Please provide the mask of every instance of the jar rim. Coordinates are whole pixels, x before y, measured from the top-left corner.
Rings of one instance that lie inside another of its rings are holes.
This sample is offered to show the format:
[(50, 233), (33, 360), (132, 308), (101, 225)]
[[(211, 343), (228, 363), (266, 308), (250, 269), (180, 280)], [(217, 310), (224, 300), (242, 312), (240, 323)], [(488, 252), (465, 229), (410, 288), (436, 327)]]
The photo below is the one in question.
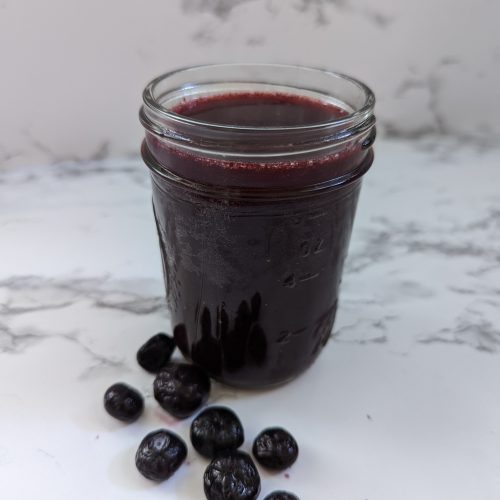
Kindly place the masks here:
[[(150, 81), (146, 86), (143, 92), (143, 101), (145, 106), (156, 115), (164, 118), (171, 122), (190, 127), (201, 127), (220, 132), (228, 131), (239, 132), (321, 132), (333, 128), (337, 128), (361, 121), (372, 115), (375, 104), (375, 97), (373, 91), (365, 84), (357, 79), (345, 74), (315, 67), (296, 65), (265, 63), (222, 63), (220, 64), (212, 64), (188, 66), (164, 73)], [(206, 69), (225, 68), (229, 69), (238, 67), (247, 69), (253, 67), (263, 69), (274, 69), (293, 70), (321, 74), (339, 80), (343, 80), (351, 84), (364, 94), (364, 102), (359, 108), (345, 115), (322, 122), (303, 125), (270, 126), (266, 125), (241, 125), (214, 123), (178, 114), (162, 105), (157, 92), (158, 86), (167, 79), (192, 71), (198, 71)]]

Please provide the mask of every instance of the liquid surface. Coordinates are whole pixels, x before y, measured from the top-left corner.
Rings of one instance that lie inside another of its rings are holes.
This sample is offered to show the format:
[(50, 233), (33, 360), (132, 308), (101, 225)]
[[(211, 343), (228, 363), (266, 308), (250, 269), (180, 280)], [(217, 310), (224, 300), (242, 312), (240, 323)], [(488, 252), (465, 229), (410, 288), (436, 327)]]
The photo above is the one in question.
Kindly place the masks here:
[(173, 108), (173, 111), (184, 116), (206, 122), (224, 125), (258, 127), (282, 127), (311, 125), (331, 121), (347, 115), (347, 111), (339, 107), (329, 104), (303, 97), (284, 94), (262, 93), (250, 93), (244, 94), (236, 93), (193, 100), (182, 103)]

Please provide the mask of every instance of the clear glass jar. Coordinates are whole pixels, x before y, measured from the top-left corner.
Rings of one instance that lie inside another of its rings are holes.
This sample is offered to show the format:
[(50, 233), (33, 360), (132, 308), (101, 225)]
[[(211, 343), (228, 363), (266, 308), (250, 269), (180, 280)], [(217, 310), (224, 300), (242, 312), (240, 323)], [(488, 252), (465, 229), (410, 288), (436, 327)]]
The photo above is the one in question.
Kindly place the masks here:
[(350, 77), (322, 70), (285, 65), (225, 64), (189, 68), (169, 73), (153, 80), (146, 88), (140, 118), (147, 132), (141, 153), (152, 175), (153, 203), (162, 256), (167, 295), (176, 340), (183, 354), (222, 382), (239, 387), (257, 388), (279, 384), (292, 379), (313, 363), (330, 336), (337, 308), (339, 287), (363, 175), (373, 163), (372, 145), (375, 138), (374, 97), (369, 88)]

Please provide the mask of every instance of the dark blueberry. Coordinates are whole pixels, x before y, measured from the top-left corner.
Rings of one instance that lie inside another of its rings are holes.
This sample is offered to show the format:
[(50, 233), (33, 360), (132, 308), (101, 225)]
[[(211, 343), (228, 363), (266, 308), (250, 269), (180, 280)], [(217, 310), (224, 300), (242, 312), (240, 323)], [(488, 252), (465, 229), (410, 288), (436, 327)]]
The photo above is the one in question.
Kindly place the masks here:
[(193, 446), (200, 454), (213, 459), (220, 451), (226, 451), (235, 450), (244, 443), (244, 433), (242, 425), (239, 419), (233, 411), (224, 407), (210, 407), (201, 412), (193, 421), (191, 425), (190, 435)]
[(183, 363), (171, 363), (160, 371), (154, 381), (154, 394), (155, 398), (163, 408), (172, 415), (180, 419), (185, 418), (193, 414), (200, 406), (206, 402), (210, 391), (210, 380), (207, 374), (197, 366)]
[(152, 337), (144, 344), (140, 348), (137, 353), (137, 360), (140, 366), (149, 372), (156, 373), (168, 363), (176, 346), (175, 342), (173, 338), (163, 333), (159, 333)]
[(261, 432), (254, 441), (253, 448), (253, 453), (256, 459), (262, 466), (275, 470), (282, 470), (288, 468), (296, 461), (298, 454), (298, 446), (296, 441), (290, 433), (281, 428), (270, 428)]
[(236, 451), (221, 454), (211, 462), (205, 471), (204, 476), (204, 489), (207, 500), (253, 500), (257, 498), (260, 491), (260, 476), (250, 456), (244, 452)]
[(124, 422), (131, 422), (137, 419), (142, 414), (144, 406), (143, 398), (137, 390), (123, 383), (116, 383), (107, 389), (104, 395), (104, 406), (107, 412), (112, 416)]
[(264, 500), (299, 500), (299, 498), (295, 495), (289, 492), (283, 491), (276, 491), (271, 493), (264, 498)]
[(183, 440), (175, 434), (165, 429), (150, 432), (142, 441), (136, 453), (135, 459), (136, 467), (143, 476), (154, 481), (162, 481), (167, 479), (173, 475), (185, 459), (187, 455), (187, 447)]

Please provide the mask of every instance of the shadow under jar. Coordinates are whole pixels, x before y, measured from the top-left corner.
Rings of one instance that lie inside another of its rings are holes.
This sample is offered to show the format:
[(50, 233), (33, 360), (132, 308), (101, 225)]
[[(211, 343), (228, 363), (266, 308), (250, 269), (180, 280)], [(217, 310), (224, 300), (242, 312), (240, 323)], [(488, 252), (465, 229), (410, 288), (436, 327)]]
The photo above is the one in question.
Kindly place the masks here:
[(294, 378), (312, 364), (330, 337), (337, 309), (339, 288), (363, 175), (372, 165), (375, 134), (374, 95), (367, 86), (349, 77), (319, 69), (281, 65), (251, 64), (223, 64), (188, 68), (162, 75), (146, 86), (140, 117), (146, 131), (141, 153), (151, 172), (154, 212), (159, 238), (167, 295), (176, 341), (184, 356), (208, 371), (211, 376), (231, 386), (259, 388), (280, 384)]

